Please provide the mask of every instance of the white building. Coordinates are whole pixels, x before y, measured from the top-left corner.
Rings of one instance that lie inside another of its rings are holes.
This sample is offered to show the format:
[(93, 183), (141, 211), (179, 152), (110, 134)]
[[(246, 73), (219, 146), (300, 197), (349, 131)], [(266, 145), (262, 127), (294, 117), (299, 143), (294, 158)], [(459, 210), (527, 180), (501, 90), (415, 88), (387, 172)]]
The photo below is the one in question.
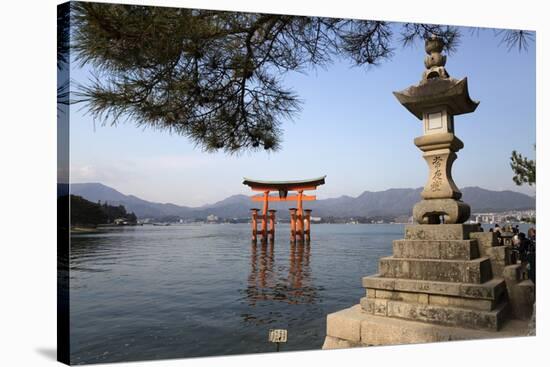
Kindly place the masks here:
[(218, 217), (216, 215), (212, 214), (208, 215), (206, 219), (208, 223), (209, 222), (216, 222), (218, 221)]

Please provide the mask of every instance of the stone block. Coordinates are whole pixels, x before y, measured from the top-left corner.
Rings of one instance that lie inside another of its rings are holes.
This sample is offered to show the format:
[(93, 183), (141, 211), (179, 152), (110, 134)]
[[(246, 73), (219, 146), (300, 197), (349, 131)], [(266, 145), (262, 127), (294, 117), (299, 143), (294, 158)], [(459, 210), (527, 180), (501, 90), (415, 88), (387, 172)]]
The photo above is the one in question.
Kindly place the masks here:
[(482, 258), (471, 260), (444, 260), (422, 259), (406, 259), (391, 257), (380, 258), (379, 267), (380, 275), (383, 277), (438, 281), (464, 283), (482, 283), (492, 278), (490, 260), (486, 258)]
[(520, 264), (512, 264), (514, 265), (509, 265), (504, 268), (502, 273), (504, 278), (507, 282), (511, 280), (512, 281), (517, 281), (520, 277), (520, 273), (521, 275), (522, 268)]
[(521, 336), (525, 335), (526, 323), (511, 322), (505, 324), (500, 331), (458, 328), (447, 326), (430, 324), (416, 321), (400, 319), (394, 319), (386, 317), (379, 317), (371, 315), (365, 315), (361, 325), (361, 344), (365, 346), (386, 345), (392, 345), (460, 340), (485, 339), (490, 339), (506, 337)]
[(366, 291), (366, 296), (370, 298), (374, 298), (376, 297), (375, 292), (376, 294), (376, 289), (374, 288), (367, 288)]
[(419, 303), (419, 293), (413, 292), (390, 291), (388, 290), (376, 290), (376, 298), (379, 299), (395, 300), (408, 302)]
[(396, 290), (416, 292), (429, 293), (443, 294), (448, 295), (459, 295), (460, 289), (460, 283), (456, 283), (435, 281), (418, 280), (400, 279), (396, 279), (394, 283), (394, 289)]
[(515, 318), (522, 320), (528, 320), (531, 318), (535, 301), (535, 284), (530, 280), (522, 280), (518, 282), (507, 281), (507, 286), (509, 302), (511, 307), (511, 311)]
[(471, 232), (470, 234), (470, 238), (473, 239), (477, 240), (481, 248), (490, 248), (495, 246), (499, 246), (495, 232)]
[(468, 240), (449, 240), (445, 241), (440, 241), (440, 247), (441, 259), (450, 259), (448, 260), (456, 259), (460, 259), (467, 260), (479, 258), (479, 252), (478, 245), (476, 241)]
[(495, 278), (481, 284), (461, 284), (460, 287), (459, 296), (467, 298), (471, 298), (486, 299), (492, 300), (497, 304), (505, 294), (506, 288), (506, 284), (504, 280), (499, 278)]
[(453, 297), (437, 295), (429, 295), (429, 299), (428, 303), (431, 305), (436, 305), (454, 307), (485, 311), (491, 311), (494, 305), (492, 300), (482, 299), (474, 299), (457, 297)]
[(440, 251), (440, 246), (439, 241), (415, 240), (393, 240), (393, 256), (400, 258), (414, 258), (437, 259), (441, 258)]
[(508, 246), (499, 246), (495, 247), (486, 248), (484, 252), (485, 252), (486, 256), (490, 258), (493, 276), (498, 277), (503, 277), (504, 268), (511, 263), (511, 248)]
[(500, 313), (504, 312), (504, 308), (500, 307), (491, 311), (485, 311), (430, 304), (418, 304), (395, 301), (387, 301), (387, 316), (392, 317), (424, 322), (441, 325), (452, 326), (467, 328), (480, 329), (497, 331), (500, 326), (501, 318)]
[(353, 342), (360, 342), (360, 329), (361, 315), (354, 311), (353, 308), (349, 308), (333, 313), (327, 315), (327, 335)]
[(426, 294), (419, 293), (418, 296), (418, 302), (422, 304), (428, 304), (429, 302), (429, 296), (430, 295)]
[(369, 315), (362, 321), (361, 328), (361, 343), (364, 345), (392, 345), (440, 341), (441, 340), (451, 340), (446, 337), (438, 338), (438, 333), (433, 332), (435, 326), (418, 322), (380, 317)]
[(499, 301), (506, 290), (506, 285), (503, 279), (492, 279), (486, 282), (479, 284), (460, 283), (433, 281), (387, 278), (382, 278), (378, 274), (363, 278), (363, 286), (367, 286), (372, 288), (405, 292), (415, 292), (421, 294), (431, 294), (451, 296), (466, 298), (485, 299), (495, 301)]
[(411, 225), (406, 225), (405, 230), (405, 239), (412, 240), (463, 240), (470, 239), (470, 234), (479, 231), (479, 226), (476, 224), (438, 224), (434, 225), (430, 224), (415, 224)]
[(373, 298), (380, 298), (387, 299), (391, 299), (395, 292), (387, 290), (377, 290)]
[(488, 257), (492, 260), (499, 261), (497, 262), (501, 262), (504, 264), (509, 255), (510, 248), (507, 246), (499, 246), (497, 247), (491, 247), (486, 250), (486, 253)]
[(374, 298), (362, 297), (360, 300), (360, 305), (362, 310), (367, 313), (372, 314), (374, 313)]
[(322, 349), (343, 349), (361, 346), (363, 346), (359, 343), (355, 342), (355, 343), (347, 340), (335, 337), (330, 336), (326, 336), (325, 340), (323, 344)]
[(413, 303), (420, 303), (419, 297), (420, 293), (407, 292), (391, 291), (395, 294), (391, 297), (392, 300), (396, 300), (401, 301)]
[(361, 307), (357, 305), (348, 309), (341, 317), (360, 321), (360, 342), (353, 341), (327, 334), (323, 349), (344, 348), (359, 346), (390, 345), (458, 340), (487, 339), (506, 337), (522, 336), (526, 334), (528, 329), (528, 321), (513, 320), (506, 322), (498, 332), (493, 331), (446, 326), (403, 319), (379, 316), (375, 316), (361, 311)]
[(433, 198), (431, 199), (424, 199), (414, 205), (413, 210), (413, 217), (417, 223), (431, 225), (440, 225), (440, 217), (444, 218), (445, 223), (460, 224), (465, 222), (470, 217), (470, 206), (462, 201), (449, 198)]
[(479, 253), (477, 243), (473, 240), (444, 240), (440, 241), (430, 240), (395, 240), (393, 243), (393, 256), (401, 258), (439, 259), (458, 259), (467, 260), (479, 257)]
[(536, 336), (536, 304), (537, 303), (533, 304), (533, 312), (531, 317), (529, 321), (528, 327), (528, 331), (527, 335), (530, 336)]
[(395, 279), (387, 278), (383, 278), (378, 274), (377, 274), (370, 276), (366, 276), (362, 278), (362, 283), (363, 287), (369, 289), (369, 288), (378, 289), (387, 289), (391, 290), (394, 289), (395, 281)]
[(363, 308), (369, 313), (385, 315), (386, 311), (387, 303), (377, 305), (377, 302), (384, 300), (397, 301), (411, 303), (420, 303), (437, 305), (472, 309), (476, 310), (489, 311), (493, 309), (494, 301), (491, 299), (464, 298), (455, 296), (428, 294), (414, 292), (410, 292), (381, 290), (376, 290), (376, 298), (366, 297), (369, 301), (374, 299), (373, 305), (374, 309), (371, 313), (370, 304), (367, 308)]
[(504, 265), (502, 264), (496, 263), (492, 261), (491, 262), (491, 269), (493, 276), (500, 278), (502, 278), (503, 268), (504, 270)]
[(375, 299), (374, 302), (374, 308), (373, 313), (374, 315), (383, 316), (387, 316), (388, 314), (387, 308), (388, 306), (388, 300), (384, 299)]

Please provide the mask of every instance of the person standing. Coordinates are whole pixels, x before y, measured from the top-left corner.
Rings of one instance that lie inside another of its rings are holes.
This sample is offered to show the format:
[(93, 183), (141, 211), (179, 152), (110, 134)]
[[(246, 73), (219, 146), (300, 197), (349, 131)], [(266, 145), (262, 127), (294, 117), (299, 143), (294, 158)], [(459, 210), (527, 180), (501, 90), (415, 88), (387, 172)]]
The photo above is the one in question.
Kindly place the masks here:
[(534, 281), (535, 263), (535, 247), (533, 242), (529, 240), (523, 232), (520, 232), (518, 235), (519, 241), (518, 248), (520, 259), (522, 266), (527, 272), (528, 278)]
[(532, 241), (535, 241), (536, 239), (536, 229), (534, 227), (530, 227), (528, 230), (527, 234), (528, 238)]
[(493, 230), (496, 234), (497, 240), (499, 245), (502, 244), (501, 229), (498, 223), (496, 223)]
[(531, 246), (531, 247), (528, 251), (526, 256), (527, 260), (528, 278), (532, 280), (534, 284), (536, 281), (536, 244), (535, 246), (533, 242)]

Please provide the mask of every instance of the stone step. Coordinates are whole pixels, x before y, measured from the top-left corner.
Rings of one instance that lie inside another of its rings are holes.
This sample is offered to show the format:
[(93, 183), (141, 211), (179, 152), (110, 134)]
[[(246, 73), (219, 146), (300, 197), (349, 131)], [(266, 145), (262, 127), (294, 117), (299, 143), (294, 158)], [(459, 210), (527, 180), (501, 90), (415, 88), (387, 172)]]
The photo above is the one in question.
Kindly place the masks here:
[(380, 290), (392, 290), (406, 292), (414, 292), (466, 298), (483, 299), (494, 301), (498, 301), (505, 293), (506, 289), (506, 284), (503, 278), (496, 278), (480, 284), (462, 283), (434, 281), (417, 280), (380, 277), (379, 273), (374, 275), (363, 277), (362, 282), (364, 288)]
[(515, 254), (509, 246), (496, 246), (498, 247), (493, 247), (482, 249), (482, 254), (490, 259), (491, 261), (492, 275), (498, 277), (503, 277), (504, 270), (506, 266), (510, 265), (517, 262)]
[(479, 245), (483, 248), (497, 247), (502, 245), (498, 243), (496, 232), (472, 232), (469, 236), (470, 239), (474, 239), (478, 241)]
[(528, 321), (512, 320), (503, 323), (501, 329), (497, 332), (493, 331), (445, 326), (403, 319), (377, 316), (364, 312), (358, 304), (350, 308), (338, 311), (327, 316), (327, 339), (322, 349), (338, 347), (366, 346), (379, 345), (395, 345), (413, 343), (421, 343), (456, 340), (491, 339), (505, 337), (526, 336), (528, 328)]
[(511, 264), (513, 265), (508, 265), (504, 267), (503, 272), (503, 277), (505, 280), (509, 280), (514, 281), (520, 280), (522, 271), (522, 267), (521, 264)]
[(489, 311), (493, 310), (496, 304), (495, 301), (488, 299), (466, 298), (461, 297), (413, 292), (407, 292), (391, 290), (384, 290), (368, 288), (366, 292), (368, 299), (385, 299), (413, 303), (427, 304), (463, 308), (484, 311)]
[(492, 278), (490, 259), (484, 257), (471, 260), (450, 260), (428, 259), (417, 259), (388, 257), (380, 258), (379, 265), (379, 272), (381, 277), (413, 279), (463, 283), (474, 283), (478, 284), (486, 282)]
[(374, 315), (424, 322), (439, 325), (464, 327), (468, 328), (485, 330), (498, 331), (507, 311), (508, 303), (502, 303), (493, 310), (489, 311), (485, 311), (448, 306), (433, 304), (427, 304), (413, 303), (384, 299), (370, 299), (366, 297), (361, 299), (361, 307), (366, 313)]
[(497, 246), (499, 247), (494, 247), (488, 248), (484, 251), (484, 255), (488, 257), (492, 260), (494, 260), (506, 265), (510, 265), (511, 263), (511, 253), (512, 249), (508, 246)]
[(535, 284), (530, 280), (524, 280), (522, 276), (524, 271), (522, 264), (516, 264), (512, 265), (504, 266), (503, 274), (506, 284), (508, 297), (513, 316), (518, 319), (525, 320), (529, 319), (533, 309), (533, 305), (535, 301)]
[(476, 240), (393, 240), (393, 256), (400, 258), (438, 259), (453, 260), (471, 260), (479, 257), (479, 248)]
[(518, 300), (518, 304), (516, 305), (515, 312), (518, 319), (525, 320), (529, 320), (531, 317), (533, 312), (536, 295), (535, 292), (535, 285), (529, 278), (518, 283), (516, 288), (515, 295)]
[(435, 225), (431, 224), (414, 224), (405, 226), (405, 239), (412, 240), (465, 240), (470, 239), (470, 233), (478, 232), (480, 227), (476, 224), (439, 224)]

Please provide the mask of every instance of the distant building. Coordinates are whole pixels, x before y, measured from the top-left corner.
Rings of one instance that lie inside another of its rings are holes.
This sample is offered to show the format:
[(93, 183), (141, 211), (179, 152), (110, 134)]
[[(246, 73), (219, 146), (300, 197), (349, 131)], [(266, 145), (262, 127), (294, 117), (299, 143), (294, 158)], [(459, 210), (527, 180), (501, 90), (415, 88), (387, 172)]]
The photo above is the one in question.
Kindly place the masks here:
[(129, 223), (127, 219), (125, 218), (117, 218), (114, 220), (114, 224), (117, 225), (128, 225)]
[(476, 223), (485, 223), (489, 224), (502, 223), (506, 223), (519, 222), (526, 218), (532, 218), (536, 217), (536, 211), (529, 209), (531, 210), (510, 210), (505, 212), (493, 213), (475, 213), (471, 215)]
[(206, 222), (211, 223), (217, 222), (219, 218), (217, 218), (219, 217), (213, 214), (211, 214), (207, 216), (206, 221)]

